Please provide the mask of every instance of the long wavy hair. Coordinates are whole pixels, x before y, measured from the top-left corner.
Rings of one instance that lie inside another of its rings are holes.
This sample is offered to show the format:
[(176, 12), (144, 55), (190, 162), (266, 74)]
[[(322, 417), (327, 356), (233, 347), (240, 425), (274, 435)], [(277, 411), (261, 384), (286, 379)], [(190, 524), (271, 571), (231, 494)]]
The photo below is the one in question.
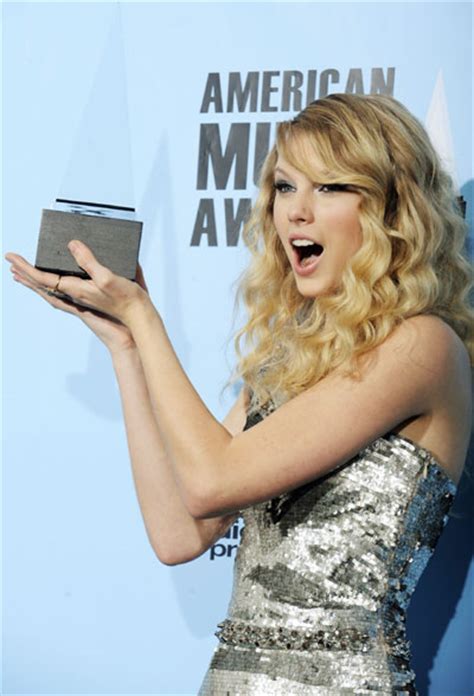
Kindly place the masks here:
[[(468, 229), (458, 205), (452, 179), (443, 168), (422, 124), (396, 99), (382, 95), (368, 96), (334, 94), (311, 103), (294, 119), (279, 124), (275, 144), (266, 158), (261, 171), (259, 194), (243, 233), (243, 239), (251, 254), (250, 264), (239, 280), (236, 299), (236, 310), (243, 299), (247, 312), (246, 324), (235, 334), (234, 345), (239, 361), (229, 384), (241, 379), (250, 389), (249, 414), (271, 401), (284, 402), (322, 379), (341, 364), (348, 374), (357, 376), (362, 355), (383, 342), (396, 326), (411, 316), (422, 314), (437, 315), (452, 327), (467, 347), (472, 363), (474, 359), (474, 313), (469, 303), (472, 274), (464, 246)], [(338, 286), (332, 293), (308, 299), (299, 293), (291, 267), (273, 224), (274, 185), (273, 173), (278, 153), (311, 180), (315, 180), (313, 152), (333, 175), (325, 183), (347, 183), (361, 192), (359, 215), (363, 244), (347, 263)]]

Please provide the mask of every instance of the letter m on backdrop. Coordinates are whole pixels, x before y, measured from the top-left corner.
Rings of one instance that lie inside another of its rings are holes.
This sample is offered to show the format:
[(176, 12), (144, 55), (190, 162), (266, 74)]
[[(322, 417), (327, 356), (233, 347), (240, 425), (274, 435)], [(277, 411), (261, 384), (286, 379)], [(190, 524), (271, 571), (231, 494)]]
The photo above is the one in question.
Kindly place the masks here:
[(234, 190), (246, 190), (249, 146), (250, 123), (233, 123), (230, 128), (224, 153), (222, 147), (219, 124), (201, 124), (200, 134), (197, 185), (197, 190), (204, 190), (208, 188), (209, 165), (211, 162), (214, 175), (216, 190), (226, 190), (232, 167), (234, 167)]

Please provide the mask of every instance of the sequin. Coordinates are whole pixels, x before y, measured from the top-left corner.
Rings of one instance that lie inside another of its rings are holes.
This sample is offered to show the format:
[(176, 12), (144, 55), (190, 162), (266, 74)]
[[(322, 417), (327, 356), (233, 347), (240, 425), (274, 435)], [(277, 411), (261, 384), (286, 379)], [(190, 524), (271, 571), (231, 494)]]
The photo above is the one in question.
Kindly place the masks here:
[[(431, 556), (446, 523), (457, 487), (429, 452), (406, 438), (390, 432), (369, 445), (338, 469), (302, 487), (242, 511), (245, 528), (235, 561), (233, 590), (227, 617), (217, 628), (218, 643), (198, 696), (340, 696), (346, 694), (417, 695), (409, 642), (406, 637), (406, 611), (418, 581)], [(247, 419), (246, 430), (271, 412), (271, 406)]]

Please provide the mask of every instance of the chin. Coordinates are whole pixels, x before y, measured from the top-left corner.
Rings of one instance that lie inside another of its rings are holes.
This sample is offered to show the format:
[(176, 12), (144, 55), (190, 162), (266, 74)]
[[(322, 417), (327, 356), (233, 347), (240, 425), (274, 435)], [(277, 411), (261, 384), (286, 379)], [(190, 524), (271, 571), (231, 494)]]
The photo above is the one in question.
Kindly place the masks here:
[(311, 291), (307, 289), (305, 290), (298, 288), (299, 294), (303, 297), (307, 299), (311, 299), (311, 298), (315, 299), (321, 295), (321, 292)]
[(297, 289), (300, 294), (301, 295), (306, 298), (315, 298), (329, 293), (329, 288), (323, 287), (317, 283), (305, 282), (297, 281), (296, 284)]

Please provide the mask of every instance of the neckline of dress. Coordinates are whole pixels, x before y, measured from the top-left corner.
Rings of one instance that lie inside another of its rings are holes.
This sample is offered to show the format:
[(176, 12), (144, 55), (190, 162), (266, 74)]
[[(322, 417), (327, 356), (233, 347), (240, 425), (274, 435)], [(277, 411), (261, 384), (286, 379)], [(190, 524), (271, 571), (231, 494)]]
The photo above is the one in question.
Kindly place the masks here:
[(457, 490), (458, 486), (440, 463), (433, 453), (430, 450), (414, 441), (410, 438), (404, 435), (401, 435), (392, 431), (377, 439), (381, 439), (390, 442), (394, 439), (408, 444), (424, 456), (426, 464), (430, 465), (437, 469), (444, 478)]

